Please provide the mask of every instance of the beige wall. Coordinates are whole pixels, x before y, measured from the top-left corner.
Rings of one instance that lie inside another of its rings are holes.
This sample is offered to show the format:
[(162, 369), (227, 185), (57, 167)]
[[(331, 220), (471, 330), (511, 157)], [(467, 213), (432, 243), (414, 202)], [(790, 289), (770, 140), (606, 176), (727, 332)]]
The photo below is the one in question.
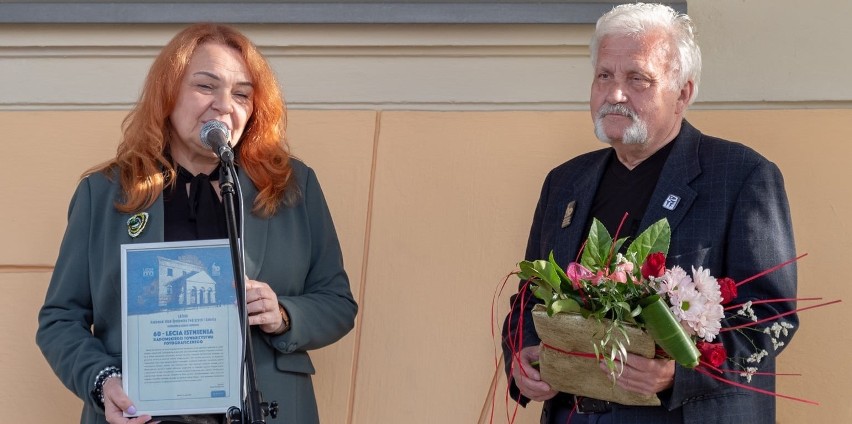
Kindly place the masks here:
[[(576, 154), (601, 147), (593, 138), (586, 103), (590, 70), (586, 48), (589, 26), (245, 26), (276, 67), (290, 105), (290, 140), (293, 152), (316, 169), (335, 217), (354, 291), (362, 308), (355, 330), (341, 342), (316, 353), (318, 395), (325, 423), (489, 423), (489, 387), (496, 381), (496, 422), (503, 422), (505, 380), (494, 370), (494, 345), (489, 326), (493, 291), (521, 256), (539, 187), (547, 170)], [(73, 422), (80, 404), (56, 379), (33, 343), (36, 319), (64, 228), (67, 203), (81, 171), (112, 154), (119, 135), (118, 125), (136, 96), (151, 58), (178, 27), (167, 25), (120, 27), (0, 25), (0, 114), (5, 160), (0, 170), (4, 198), (0, 211), (0, 299), (0, 409), (10, 411), (9, 422)], [(852, 289), (841, 280), (843, 255), (849, 249), (852, 188), (844, 179), (852, 149), (846, 139), (852, 120), (852, 88), (843, 81), (843, 70), (852, 68), (852, 55), (838, 53), (836, 40), (851, 39), (845, 20), (852, 8), (846, 0), (828, 0), (815, 5), (794, 1), (690, 0), (690, 13), (698, 23), (705, 61), (704, 83), (689, 120), (707, 133), (741, 141), (778, 163), (786, 178), (799, 251), (810, 253), (800, 264), (800, 295), (852, 299)], [(778, 392), (821, 401), (820, 408), (779, 400), (779, 423), (852, 421), (850, 365), (841, 360), (852, 339), (836, 326), (849, 310), (842, 304), (803, 313), (800, 333), (779, 361), (782, 370), (804, 375), (779, 379)], [(535, 409), (520, 412), (519, 423), (537, 423)], [(497, 303), (501, 317), (508, 307), (505, 299)]]
[[(476, 422), (480, 417), (494, 373), (492, 340), (488, 323), (493, 292), (521, 255), (538, 189), (546, 171), (568, 157), (597, 147), (585, 112), (434, 112), (292, 111), (291, 139), (294, 152), (317, 169), (339, 229), (347, 266), (362, 309), (357, 329), (341, 342), (317, 354), (317, 388), (326, 422), (380, 423), (403, 422)], [(37, 309), (44, 292), (63, 225), (65, 208), (79, 172), (94, 160), (110, 155), (122, 113), (115, 112), (0, 112), (0, 127), (12, 129), (6, 154), (19, 159), (0, 170), (2, 181), (27, 181), (26, 188), (11, 184), (6, 205), (30, 205), (24, 212), (8, 206), (3, 208), (0, 284), (7, 291), (0, 317), (4, 327), (0, 403), (30, 406), (48, 422), (76, 411), (77, 403), (55, 380), (32, 342)], [(850, 110), (791, 111), (691, 111), (690, 120), (707, 132), (742, 141), (762, 152), (784, 170), (792, 208), (799, 251), (810, 254), (800, 265), (800, 295), (850, 299), (852, 290), (835, 277), (841, 252), (848, 250), (848, 213), (852, 190), (841, 175), (852, 148), (842, 143), (830, 149), (814, 149), (813, 144), (838, 138), (847, 128), (852, 115)], [(781, 358), (781, 369), (805, 375), (779, 380), (779, 392), (822, 401), (821, 408), (780, 401), (779, 422), (797, 423), (805, 419), (852, 417), (846, 394), (852, 392), (852, 383), (843, 378), (852, 368), (844, 361), (815, 360), (850, 347), (850, 339), (834, 329), (836, 318), (847, 311), (843, 305), (803, 313), (800, 335)], [(78, 134), (72, 143), (54, 143), (49, 150), (40, 146), (67, 133)], [(58, 406), (50, 409), (36, 408), (45, 392)], [(506, 301), (497, 304), (505, 314)], [(23, 415), (27, 408), (12, 408)]]

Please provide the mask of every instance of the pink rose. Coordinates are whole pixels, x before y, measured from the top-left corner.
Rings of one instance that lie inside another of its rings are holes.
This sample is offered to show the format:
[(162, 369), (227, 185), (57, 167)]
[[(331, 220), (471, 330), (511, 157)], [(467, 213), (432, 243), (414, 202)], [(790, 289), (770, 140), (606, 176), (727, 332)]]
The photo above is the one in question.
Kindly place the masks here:
[(729, 303), (737, 297), (737, 287), (735, 282), (731, 278), (726, 277), (717, 279), (717, 282), (720, 288), (721, 295), (722, 299), (721, 303), (724, 305)]
[(696, 346), (700, 353), (703, 361), (717, 368), (721, 366), (727, 360), (727, 353), (722, 343), (711, 343), (700, 341)]
[(644, 278), (648, 279), (652, 277), (659, 277), (663, 275), (666, 269), (665, 266), (666, 256), (661, 252), (656, 252), (648, 255), (644, 263), (641, 268), (641, 273)]

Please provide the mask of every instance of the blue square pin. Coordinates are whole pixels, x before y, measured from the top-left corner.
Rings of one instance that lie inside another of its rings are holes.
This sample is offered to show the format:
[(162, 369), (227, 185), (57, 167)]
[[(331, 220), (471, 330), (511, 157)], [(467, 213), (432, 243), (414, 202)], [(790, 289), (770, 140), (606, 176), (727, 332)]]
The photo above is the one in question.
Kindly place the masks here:
[(680, 197), (673, 194), (669, 194), (662, 206), (666, 209), (673, 211), (677, 206), (680, 200)]

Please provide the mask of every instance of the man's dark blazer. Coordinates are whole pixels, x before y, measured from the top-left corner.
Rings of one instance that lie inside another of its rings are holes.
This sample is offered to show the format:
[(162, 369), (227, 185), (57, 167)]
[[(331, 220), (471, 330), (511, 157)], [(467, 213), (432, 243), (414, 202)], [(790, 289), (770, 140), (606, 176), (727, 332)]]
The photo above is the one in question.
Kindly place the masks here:
[[(242, 213), (245, 218), (245, 271), (248, 278), (268, 283), (278, 295), (291, 318), (291, 330), (281, 335), (272, 337), (253, 328), (253, 342), (258, 382), (265, 400), (277, 400), (281, 406), (278, 422), (310, 423), (319, 421), (310, 376), (315, 372), (307, 351), (330, 344), (347, 334), (353, 326), (357, 309), (343, 265), (339, 243), (325, 199), (313, 170), (300, 161), (291, 160), (299, 199), (293, 206), (283, 207), (272, 217), (263, 218), (250, 212), (258, 190), (243, 171), (238, 174), (245, 201)], [(163, 200), (161, 195), (147, 211), (150, 217), (145, 228), (137, 238), (129, 237), (127, 222), (131, 214), (119, 213), (113, 204), (122, 194), (117, 179), (97, 173), (82, 179), (71, 202), (66, 233), (39, 318), (36, 340), (46, 359), (65, 386), (84, 401), (81, 423), (105, 423), (103, 412), (94, 402), (90, 393), (97, 373), (107, 366), (121, 367), (120, 245), (124, 244), (162, 242), (164, 238)]]
[[(684, 120), (680, 133), (675, 139), (639, 228), (640, 232), (661, 218), (667, 218), (673, 231), (667, 266), (680, 265), (689, 272), (691, 266), (702, 266), (717, 278), (728, 277), (740, 281), (796, 256), (788, 203), (781, 174), (777, 166), (746, 146), (704, 135)], [(551, 251), (562, 266), (574, 261), (587, 230), (588, 214), (601, 177), (614, 150), (607, 148), (579, 156), (553, 169), (546, 178), (534, 216), (525, 260), (545, 259)], [(775, 398), (715, 381), (694, 371), (677, 366), (673, 388), (659, 394), (663, 403), (662, 407), (641, 407), (613, 406), (615, 423), (696, 423), (706, 424), (775, 423)], [(796, 293), (796, 265), (792, 264), (740, 287), (735, 304), (762, 299), (794, 298)], [(767, 349), (768, 355), (760, 365), (761, 371), (774, 372), (776, 351), (763, 333), (748, 332), (748, 338), (733, 331), (720, 335), (730, 357), (746, 358), (758, 349)], [(504, 338), (515, 331), (521, 309), (526, 314), (523, 347), (540, 344), (530, 316), (531, 303), (512, 311), (504, 325)], [(780, 304), (758, 305), (753, 308), (760, 318), (796, 309), (793, 301)], [(754, 376), (750, 384), (761, 389), (774, 391), (774, 378)], [(573, 218), (566, 228), (561, 227), (568, 203), (576, 200)], [(794, 325), (799, 324), (796, 315), (792, 314), (784, 319)], [(668, 199), (678, 199), (672, 209), (664, 207)], [(543, 423), (552, 405), (548, 401), (544, 406)], [(511, 391), (519, 397), (517, 386), (512, 384)], [(504, 357), (511, 358), (504, 341)], [(529, 400), (520, 396), (522, 404)]]

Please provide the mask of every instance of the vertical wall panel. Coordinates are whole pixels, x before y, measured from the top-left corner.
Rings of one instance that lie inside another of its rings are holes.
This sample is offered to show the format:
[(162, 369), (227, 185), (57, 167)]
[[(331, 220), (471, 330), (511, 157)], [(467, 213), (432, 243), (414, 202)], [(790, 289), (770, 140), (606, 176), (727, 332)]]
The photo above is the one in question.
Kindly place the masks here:
[(0, 298), (0, 377), (0, 409), (4, 411), (3, 420), (7, 422), (24, 423), (69, 423), (78, 422), (82, 406), (81, 401), (61, 385), (43, 357), (34, 340), (37, 327), (37, 313), (42, 303), (50, 276), (50, 272), (0, 272), (0, 290), (3, 294)]
[[(554, 165), (595, 144), (586, 114), (554, 113), (475, 113), (384, 112), (378, 150), (367, 288), (368, 302), (362, 319), (364, 324), (353, 423), (390, 423), (477, 422), (493, 373), (493, 351), (488, 323), (492, 297), (498, 285), (522, 257), (531, 218), (544, 176)], [(507, 310), (505, 298), (500, 305), (503, 314)], [(507, 290), (511, 291), (518, 279), (512, 279)]]
[[(345, 268), (349, 276), (353, 294), (359, 303), (359, 320), (364, 311), (360, 288), (364, 280), (363, 260), (369, 199), (369, 194), (375, 127), (375, 112), (355, 111), (318, 112), (313, 111), (291, 111), (288, 115), (290, 123), (288, 138), (293, 154), (303, 160), (315, 170), (332, 213), (343, 251)], [(321, 422), (328, 423), (345, 423), (348, 417), (355, 363), (356, 344), (358, 340), (357, 328), (337, 343), (311, 353), (317, 370), (314, 380)]]

